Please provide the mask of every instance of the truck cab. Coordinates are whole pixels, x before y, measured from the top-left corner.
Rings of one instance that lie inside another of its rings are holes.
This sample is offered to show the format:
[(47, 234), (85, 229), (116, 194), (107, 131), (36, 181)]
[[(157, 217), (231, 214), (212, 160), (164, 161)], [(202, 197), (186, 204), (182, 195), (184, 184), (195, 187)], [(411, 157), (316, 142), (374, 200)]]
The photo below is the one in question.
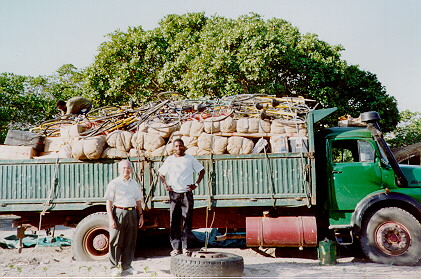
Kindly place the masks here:
[(353, 244), (357, 238), (366, 256), (376, 262), (401, 265), (409, 265), (416, 264), (421, 258), (421, 166), (398, 165), (390, 150), (385, 143), (377, 123), (369, 122), (367, 128), (359, 127), (341, 127), (329, 128), (321, 131), (318, 137), (318, 147), (320, 152), (317, 165), (319, 177), (318, 182), (319, 196), (323, 201), (324, 209), (328, 217), (329, 229), (333, 230), (338, 243), (342, 245)]

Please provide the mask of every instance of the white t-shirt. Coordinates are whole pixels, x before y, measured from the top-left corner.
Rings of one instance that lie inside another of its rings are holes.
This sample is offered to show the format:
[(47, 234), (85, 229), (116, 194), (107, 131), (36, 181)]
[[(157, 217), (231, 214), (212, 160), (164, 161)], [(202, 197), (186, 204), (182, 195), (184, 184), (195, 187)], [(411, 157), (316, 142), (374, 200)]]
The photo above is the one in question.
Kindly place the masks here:
[(193, 184), (193, 172), (199, 172), (204, 168), (202, 164), (194, 157), (190, 155), (186, 154), (184, 156), (178, 157), (174, 155), (169, 156), (164, 162), (158, 171), (161, 175), (166, 176), (168, 175), (167, 180), (167, 184), (172, 187), (173, 191), (178, 193), (182, 193), (187, 192), (187, 185)]
[(113, 205), (120, 207), (136, 207), (136, 201), (142, 200), (143, 194), (140, 190), (137, 182), (131, 178), (127, 180), (120, 176), (111, 181), (108, 185), (106, 192), (104, 196), (105, 199), (113, 202)]

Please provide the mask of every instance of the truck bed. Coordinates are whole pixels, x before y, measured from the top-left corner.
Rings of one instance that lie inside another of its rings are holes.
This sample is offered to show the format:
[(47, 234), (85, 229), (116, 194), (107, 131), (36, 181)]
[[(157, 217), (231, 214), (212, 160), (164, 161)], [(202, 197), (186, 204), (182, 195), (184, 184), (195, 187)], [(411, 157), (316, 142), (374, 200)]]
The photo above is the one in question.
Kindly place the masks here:
[[(195, 208), (211, 206), (216, 207), (269, 206), (304, 206), (314, 202), (315, 196), (312, 177), (308, 165), (314, 167), (314, 159), (310, 159), (307, 153), (280, 153), (276, 154), (226, 155), (198, 156), (199, 161), (205, 166), (206, 174), (201, 184), (195, 191)], [(108, 182), (117, 176), (117, 160), (80, 161), (73, 159), (34, 159), (30, 160), (0, 160), (0, 214), (6, 214), (29, 211), (41, 211), (46, 209), (50, 211), (71, 210), (82, 210), (92, 206), (105, 204), (104, 195)], [(135, 167), (134, 176), (141, 186), (144, 193), (145, 202), (149, 208), (168, 209), (169, 205), (168, 195), (158, 178), (157, 171), (165, 158), (160, 156), (152, 158), (130, 158)]]

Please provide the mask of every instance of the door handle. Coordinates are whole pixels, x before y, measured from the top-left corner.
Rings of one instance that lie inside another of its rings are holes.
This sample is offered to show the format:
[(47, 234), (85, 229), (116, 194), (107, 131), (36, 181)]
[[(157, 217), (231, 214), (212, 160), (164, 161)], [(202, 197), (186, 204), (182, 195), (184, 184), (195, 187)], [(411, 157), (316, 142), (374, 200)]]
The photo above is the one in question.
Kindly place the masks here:
[(342, 173), (342, 171), (332, 171), (332, 173)]

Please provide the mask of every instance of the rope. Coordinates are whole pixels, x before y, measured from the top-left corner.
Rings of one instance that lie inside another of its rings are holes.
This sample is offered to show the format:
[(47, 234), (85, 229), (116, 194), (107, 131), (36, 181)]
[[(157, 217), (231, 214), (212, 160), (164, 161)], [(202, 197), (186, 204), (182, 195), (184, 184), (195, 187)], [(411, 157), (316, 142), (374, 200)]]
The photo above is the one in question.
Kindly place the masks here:
[[(41, 231), (42, 225), (42, 216), (44, 216), (49, 208), (51, 204), (52, 203), (50, 203), (53, 192), (57, 182), (57, 171), (59, 163), (59, 156), (56, 160), (54, 168), (54, 174), (53, 178), (51, 182), (50, 190), (48, 195), (46, 203), (44, 205), (43, 209), (40, 213), (40, 217), (38, 229), (37, 234), (39, 237), (39, 232)], [(36, 245), (35, 247), (39, 246), (38, 245), (38, 239)]]

